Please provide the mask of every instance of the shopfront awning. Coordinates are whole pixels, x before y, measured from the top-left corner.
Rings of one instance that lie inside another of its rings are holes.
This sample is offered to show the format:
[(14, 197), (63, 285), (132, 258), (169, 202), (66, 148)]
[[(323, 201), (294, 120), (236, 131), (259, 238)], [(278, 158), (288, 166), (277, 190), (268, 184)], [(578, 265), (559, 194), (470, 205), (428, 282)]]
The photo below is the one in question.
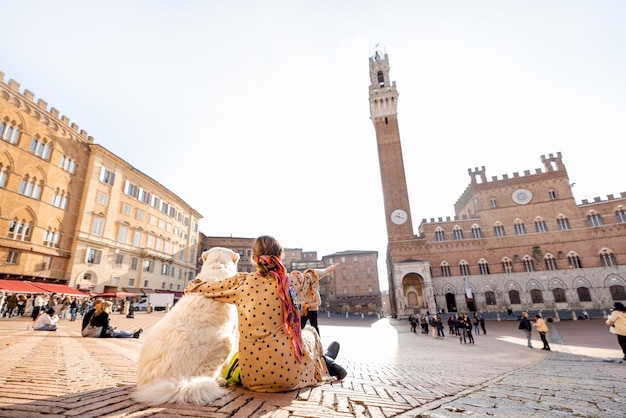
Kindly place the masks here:
[(153, 293), (157, 293), (154, 289), (144, 288), (139, 289), (145, 294)]
[(35, 286), (30, 282), (26, 281), (16, 280), (0, 280), (0, 289), (6, 292), (23, 293), (29, 293), (33, 294), (40, 293), (45, 293), (42, 289)]
[(30, 282), (32, 285), (41, 289), (40, 292), (49, 293), (53, 293), (74, 296), (89, 296), (89, 294), (82, 292), (78, 290), (65, 285), (59, 284), (46, 283), (34, 282)]
[(125, 287), (121, 289), (126, 292), (135, 294), (136, 295), (143, 295), (144, 293), (141, 289), (132, 287)]

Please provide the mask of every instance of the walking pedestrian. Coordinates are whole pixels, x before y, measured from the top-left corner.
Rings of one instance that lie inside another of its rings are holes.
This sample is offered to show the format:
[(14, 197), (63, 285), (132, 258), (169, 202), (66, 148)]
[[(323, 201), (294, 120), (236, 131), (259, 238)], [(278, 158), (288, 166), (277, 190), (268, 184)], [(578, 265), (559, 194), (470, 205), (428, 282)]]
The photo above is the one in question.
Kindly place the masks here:
[(474, 340), (472, 332), (473, 324), (472, 325), (472, 320), (470, 320), (469, 316), (466, 315), (464, 319), (465, 327), (466, 332), (468, 340), (469, 343), (474, 344)]
[(472, 323), (474, 330), (474, 332), (478, 335), (480, 334), (479, 321), (478, 317), (476, 313), (474, 313), (472, 319)]
[(443, 322), (439, 316), (440, 315), (435, 315), (433, 318), (433, 327), (436, 328), (437, 332), (437, 337), (440, 337), (445, 338)]
[(528, 312), (523, 312), (522, 317), (520, 320), (518, 328), (521, 330), (523, 330), (526, 335), (528, 348), (532, 349), (531, 334), (532, 336), (532, 327), (531, 322), (528, 318), (529, 316)]
[(459, 337), (460, 344), (464, 344), (467, 343), (466, 334), (466, 327), (465, 322), (464, 315), (465, 314), (461, 313), (457, 316), (457, 318), (455, 322), (455, 328), (456, 332)]
[(78, 303), (77, 298), (73, 297), (72, 296), (69, 307), (70, 313), (70, 321), (75, 321), (77, 316), (79, 304)]
[(606, 325), (610, 326), (609, 331), (612, 333), (617, 335), (617, 339), (620, 346), (622, 350), (624, 355), (623, 360), (626, 361), (626, 306), (620, 302), (615, 302), (612, 309), (610, 314), (606, 321)]
[(483, 333), (485, 335), (487, 334), (485, 324), (485, 319), (483, 314), (481, 312), (478, 317), (479, 322)]
[(450, 315), (448, 318), (447, 322), (449, 327), (449, 335), (456, 335), (455, 326), (455, 324), (456, 320), (455, 315)]

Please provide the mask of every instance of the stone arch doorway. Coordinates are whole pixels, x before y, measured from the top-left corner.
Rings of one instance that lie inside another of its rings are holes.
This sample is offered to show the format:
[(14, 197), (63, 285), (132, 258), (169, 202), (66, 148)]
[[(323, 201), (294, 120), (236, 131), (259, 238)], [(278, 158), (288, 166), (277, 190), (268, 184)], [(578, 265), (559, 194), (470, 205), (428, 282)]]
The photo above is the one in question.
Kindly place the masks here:
[(457, 312), (456, 302), (454, 293), (449, 292), (445, 294), (447, 310), (449, 312)]
[(419, 275), (415, 273), (409, 273), (402, 279), (403, 294), (407, 310), (412, 311), (415, 313), (419, 312), (421, 308), (425, 308), (427, 306), (424, 294), (423, 278)]

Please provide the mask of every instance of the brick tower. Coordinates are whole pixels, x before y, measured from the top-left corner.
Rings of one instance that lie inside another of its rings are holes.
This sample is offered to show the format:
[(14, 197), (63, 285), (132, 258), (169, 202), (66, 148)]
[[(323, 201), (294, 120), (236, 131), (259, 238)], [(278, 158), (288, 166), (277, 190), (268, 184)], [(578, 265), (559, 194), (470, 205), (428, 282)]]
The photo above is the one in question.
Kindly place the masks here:
[(376, 133), (385, 211), (388, 238), (389, 242), (410, 239), (414, 236), (400, 139), (397, 112), (398, 93), (395, 82), (390, 82), (388, 55), (377, 51), (369, 58), (370, 76), (369, 97), (371, 118), (373, 122)]

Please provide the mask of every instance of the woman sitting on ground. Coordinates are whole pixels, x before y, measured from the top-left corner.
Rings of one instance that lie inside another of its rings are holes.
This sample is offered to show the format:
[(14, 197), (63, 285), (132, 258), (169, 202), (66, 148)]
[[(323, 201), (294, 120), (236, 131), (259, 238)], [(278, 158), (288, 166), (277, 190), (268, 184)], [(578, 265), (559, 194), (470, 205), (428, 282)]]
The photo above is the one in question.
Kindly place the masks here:
[(112, 311), (112, 301), (103, 301), (97, 308), (88, 324), (97, 327), (102, 327), (102, 331), (99, 337), (102, 338), (138, 338), (144, 330), (139, 329), (132, 332), (116, 329), (109, 324), (110, 320), (110, 315)]
[[(187, 287), (185, 293), (199, 292), (206, 297), (235, 305), (238, 312), (240, 380), (245, 389), (260, 392), (281, 392), (316, 385), (330, 378), (329, 374), (340, 380), (347, 375), (346, 370), (334, 361), (339, 349), (339, 343), (333, 342), (324, 354), (318, 333), (310, 325), (301, 330), (300, 321), (300, 314), (295, 304), (293, 293), (290, 288), (290, 280), (282, 261), (283, 249), (276, 239), (269, 236), (261, 236), (254, 241), (252, 257), (257, 265), (257, 271), (252, 273), (242, 273), (217, 283), (206, 283), (199, 279), (192, 281)], [(322, 270), (321, 275), (328, 274)]]

